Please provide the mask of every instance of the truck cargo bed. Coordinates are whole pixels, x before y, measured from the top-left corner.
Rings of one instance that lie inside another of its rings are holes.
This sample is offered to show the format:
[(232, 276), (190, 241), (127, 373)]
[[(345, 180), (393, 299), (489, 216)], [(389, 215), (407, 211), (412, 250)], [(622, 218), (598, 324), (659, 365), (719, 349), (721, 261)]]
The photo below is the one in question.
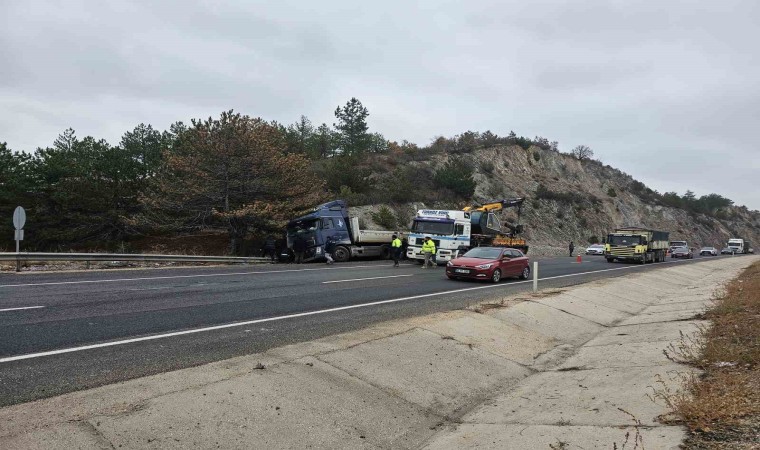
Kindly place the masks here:
[(358, 235), (357, 244), (383, 243), (390, 243), (395, 232), (390, 231), (378, 230), (359, 230)]

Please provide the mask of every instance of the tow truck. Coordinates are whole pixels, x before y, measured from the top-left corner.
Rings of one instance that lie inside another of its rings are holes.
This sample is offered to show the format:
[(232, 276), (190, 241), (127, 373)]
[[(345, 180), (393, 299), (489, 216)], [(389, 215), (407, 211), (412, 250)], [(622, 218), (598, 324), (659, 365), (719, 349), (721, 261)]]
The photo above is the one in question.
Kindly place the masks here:
[[(528, 248), (526, 241), (518, 236), (523, 230), (523, 226), (519, 224), (523, 197), (490, 202), (477, 206), (469, 206), (460, 210), (436, 210), (424, 209), (418, 211), (409, 234), (407, 258), (421, 262), (424, 258), (421, 249), (425, 236), (431, 237), (436, 246), (436, 261), (440, 264), (454, 259), (471, 248), (481, 246), (494, 246), (516, 248), (527, 254)], [(517, 208), (517, 224), (503, 223), (508, 232), (503, 232), (500, 217), (494, 213), (513, 207)]]

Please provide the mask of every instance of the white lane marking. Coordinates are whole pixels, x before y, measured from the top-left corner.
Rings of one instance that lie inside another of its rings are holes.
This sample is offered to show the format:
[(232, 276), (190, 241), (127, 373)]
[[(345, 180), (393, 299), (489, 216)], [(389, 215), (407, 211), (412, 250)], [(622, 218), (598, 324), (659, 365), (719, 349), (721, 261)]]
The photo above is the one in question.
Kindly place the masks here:
[[(246, 321), (194, 329), (128, 339), (49, 351), (0, 358), (0, 364), (10, 362), (82, 351), (116, 346), (173, 337), (244, 326), (323, 314), (367, 307), (389, 304), (423, 298), (499, 287), (527, 283), (532, 283), (532, 279), (505, 284), (494, 284), (418, 295), (346, 306), (331, 308), (320, 310)], [(538, 280), (548, 280), (611, 271), (632, 269), (651, 266), (638, 265), (624, 267), (542, 278)], [(669, 263), (676, 263), (681, 261), (672, 261)]]
[(0, 288), (63, 285), (86, 284), (108, 283), (136, 281), (158, 280), (191, 278), (214, 277), (250, 275), (258, 275), (274, 273), (282, 273), (312, 271), (351, 269), (379, 267), (375, 265), (365, 265), (363, 266), (335, 267), (327, 268), (287, 269), (279, 270), (244, 272), (207, 274), (182, 275), (149, 277), (128, 278), (97, 280), (89, 280), (58, 282), (30, 283), (24, 284), (14, 284), (0, 285)]
[(345, 280), (327, 281), (322, 282), (322, 284), (342, 283), (347, 282), (359, 281), (372, 280), (392, 278), (407, 277), (415, 276), (412, 273), (407, 275), (397, 275), (389, 276), (371, 277), (367, 278), (349, 279)]
[(36, 309), (43, 308), (46, 306), (30, 306), (26, 307), (18, 307), (12, 308), (0, 309), (0, 312), (14, 311), (23, 310)]

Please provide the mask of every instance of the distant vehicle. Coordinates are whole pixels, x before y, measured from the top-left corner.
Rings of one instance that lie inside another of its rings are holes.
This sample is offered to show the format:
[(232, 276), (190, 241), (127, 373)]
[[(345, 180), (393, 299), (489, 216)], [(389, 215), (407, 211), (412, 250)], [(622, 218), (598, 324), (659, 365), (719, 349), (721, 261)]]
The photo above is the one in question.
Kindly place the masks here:
[(733, 238), (728, 240), (728, 247), (735, 249), (734, 253), (739, 254), (745, 254), (750, 253), (750, 242), (746, 240), (739, 238)]
[(731, 247), (726, 247), (722, 249), (720, 253), (723, 255), (728, 254), (733, 254), (735, 253), (735, 249)]
[(530, 275), (529, 259), (519, 250), (510, 248), (490, 247), (477, 247), (470, 250), (462, 256), (448, 262), (446, 268), (446, 276), (450, 279), (465, 279), (488, 280), (497, 284), (503, 277), (519, 277), (523, 279), (528, 279)]
[(671, 254), (671, 258), (678, 258), (691, 259), (693, 258), (693, 254), (692, 250), (686, 247), (679, 247), (675, 249), (674, 249)]
[(716, 248), (712, 247), (702, 247), (699, 252), (700, 256), (716, 256), (718, 255), (718, 251)]
[(601, 244), (593, 244), (588, 247), (585, 252), (586, 255), (604, 255), (605, 251), (605, 246)]
[(635, 227), (617, 229), (606, 237), (605, 256), (607, 261), (612, 262), (616, 260), (625, 261), (633, 261), (641, 264), (665, 261), (668, 244), (669, 232), (648, 229)]
[(687, 241), (670, 241), (669, 244), (669, 253), (670, 253), (677, 248), (682, 247), (688, 247)]

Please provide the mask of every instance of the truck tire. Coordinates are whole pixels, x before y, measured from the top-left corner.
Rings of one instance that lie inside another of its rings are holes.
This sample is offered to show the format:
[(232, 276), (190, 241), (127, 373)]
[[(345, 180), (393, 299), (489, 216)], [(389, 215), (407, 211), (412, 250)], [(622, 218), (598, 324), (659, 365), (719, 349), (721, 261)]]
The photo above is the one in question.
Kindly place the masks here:
[(337, 246), (334, 251), (333, 254), (335, 261), (340, 262), (348, 262), (350, 259), (350, 252), (348, 248), (344, 246)]
[(606, 258), (607, 262), (609, 263), (613, 263), (615, 259), (613, 258), (608, 258), (610, 257)]
[(387, 245), (383, 245), (382, 247), (381, 245), (381, 255), (382, 259), (389, 260), (392, 256), (391, 247)]

